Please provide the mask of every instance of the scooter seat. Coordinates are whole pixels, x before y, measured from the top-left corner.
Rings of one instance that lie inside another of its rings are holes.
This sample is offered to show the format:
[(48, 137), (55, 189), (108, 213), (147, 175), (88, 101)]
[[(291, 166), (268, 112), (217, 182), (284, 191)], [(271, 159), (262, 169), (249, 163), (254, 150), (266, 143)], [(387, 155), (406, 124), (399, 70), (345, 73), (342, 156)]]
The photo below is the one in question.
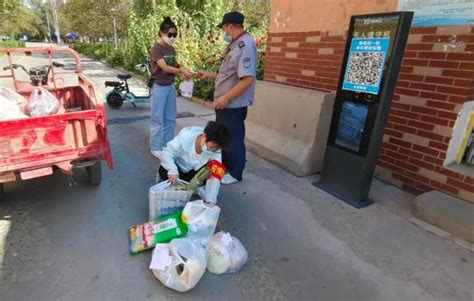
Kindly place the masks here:
[(116, 81), (106, 81), (105, 84), (106, 87), (118, 87), (122, 84), (120, 82)]
[(118, 74), (117, 77), (118, 78), (121, 80), (127, 80), (133, 77), (129, 74)]

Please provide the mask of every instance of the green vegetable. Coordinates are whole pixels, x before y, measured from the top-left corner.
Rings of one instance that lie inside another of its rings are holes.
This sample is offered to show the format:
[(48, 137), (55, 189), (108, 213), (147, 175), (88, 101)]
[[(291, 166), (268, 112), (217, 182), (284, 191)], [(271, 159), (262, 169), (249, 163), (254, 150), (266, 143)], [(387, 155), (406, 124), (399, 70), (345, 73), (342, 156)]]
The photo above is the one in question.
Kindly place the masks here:
[(197, 188), (202, 185), (202, 184), (208, 177), (210, 173), (210, 171), (206, 166), (197, 172), (195, 176), (192, 179), (187, 186), (187, 190), (190, 191), (196, 191)]

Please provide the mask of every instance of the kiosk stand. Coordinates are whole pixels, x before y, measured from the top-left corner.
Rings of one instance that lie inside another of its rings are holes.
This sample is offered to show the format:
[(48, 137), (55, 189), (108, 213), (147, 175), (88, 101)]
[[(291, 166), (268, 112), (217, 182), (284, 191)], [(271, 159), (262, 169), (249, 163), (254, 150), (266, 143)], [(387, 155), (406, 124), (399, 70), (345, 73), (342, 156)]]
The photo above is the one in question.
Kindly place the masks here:
[(345, 53), (336, 98), (320, 181), (313, 184), (357, 208), (364, 207), (372, 203), (368, 196), (389, 111), (413, 16), (413, 12), (395, 12), (390, 13), (356, 16), (351, 18)]

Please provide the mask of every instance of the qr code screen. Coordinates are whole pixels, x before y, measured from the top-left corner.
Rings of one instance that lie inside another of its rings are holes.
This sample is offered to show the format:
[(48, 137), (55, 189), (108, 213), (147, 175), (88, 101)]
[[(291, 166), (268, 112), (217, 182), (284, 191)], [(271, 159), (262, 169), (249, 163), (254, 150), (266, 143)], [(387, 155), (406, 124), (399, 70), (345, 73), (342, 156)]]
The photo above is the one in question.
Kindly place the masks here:
[(351, 83), (360, 85), (371, 86), (377, 86), (379, 82), (379, 78), (381, 75), (381, 69), (383, 68), (384, 56), (384, 52), (352, 52), (350, 57), (346, 80)]

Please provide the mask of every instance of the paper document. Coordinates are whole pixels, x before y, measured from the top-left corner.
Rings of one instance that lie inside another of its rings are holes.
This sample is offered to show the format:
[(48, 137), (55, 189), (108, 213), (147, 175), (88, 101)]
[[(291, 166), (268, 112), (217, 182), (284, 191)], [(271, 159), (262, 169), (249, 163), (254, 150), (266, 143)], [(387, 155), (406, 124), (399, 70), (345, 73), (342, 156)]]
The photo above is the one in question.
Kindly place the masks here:
[(149, 268), (155, 270), (159, 270), (163, 271), (169, 265), (171, 261), (171, 257), (169, 256), (169, 252), (168, 245), (166, 244), (158, 244), (153, 252), (152, 259)]

